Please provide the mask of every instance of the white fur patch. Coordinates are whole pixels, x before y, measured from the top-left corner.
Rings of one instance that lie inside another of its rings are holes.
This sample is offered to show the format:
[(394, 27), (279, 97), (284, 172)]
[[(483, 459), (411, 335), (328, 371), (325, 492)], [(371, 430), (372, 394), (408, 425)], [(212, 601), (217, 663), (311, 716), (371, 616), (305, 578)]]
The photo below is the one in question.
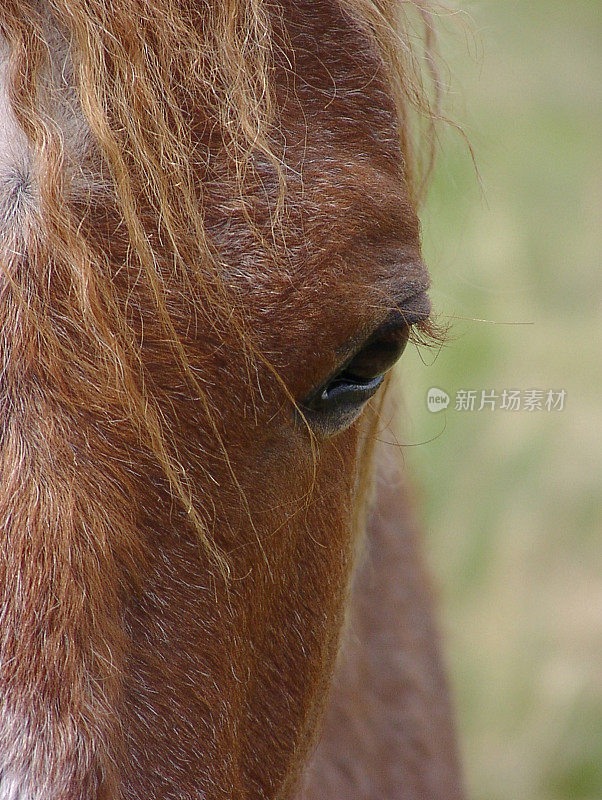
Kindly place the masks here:
[(31, 796), (27, 794), (23, 788), (23, 785), (21, 781), (16, 781), (11, 779), (10, 775), (5, 775), (0, 772), (0, 800), (31, 800)]
[(24, 207), (32, 200), (32, 174), (30, 149), (24, 133), (18, 124), (11, 107), (8, 94), (8, 65), (6, 47), (0, 43), (0, 228), (10, 224)]
[[(72, 84), (72, 65), (68, 43), (59, 31), (49, 27), (48, 36), (51, 57), (48, 71), (42, 76), (43, 88), (43, 113), (47, 124), (60, 144), (63, 171), (70, 196), (101, 203), (112, 192), (111, 180), (104, 177), (99, 154)], [(24, 132), (20, 127), (11, 108), (8, 89), (9, 81), (8, 45), (0, 39), (0, 231), (18, 227), (24, 213), (38, 209), (38, 195), (36, 173), (36, 160)]]
[(24, 162), (28, 157), (28, 148), (25, 135), (18, 125), (10, 105), (8, 95), (8, 65), (6, 45), (0, 43), (0, 174), (5, 174), (7, 167), (12, 167), (15, 162)]

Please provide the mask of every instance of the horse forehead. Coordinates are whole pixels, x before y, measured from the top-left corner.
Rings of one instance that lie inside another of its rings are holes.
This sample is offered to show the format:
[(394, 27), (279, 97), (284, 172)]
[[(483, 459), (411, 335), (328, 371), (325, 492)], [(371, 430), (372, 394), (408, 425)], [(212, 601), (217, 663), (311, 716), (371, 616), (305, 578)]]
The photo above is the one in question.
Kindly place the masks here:
[[(294, 87), (281, 71), (275, 90), (286, 98), (278, 107), (278, 125), (286, 140), (284, 155), (289, 187), (308, 237), (300, 246), (301, 251), (307, 243), (315, 249), (351, 242), (357, 235), (371, 235), (372, 230), (398, 226), (401, 219), (413, 220), (412, 209), (407, 205), (402, 175), (396, 115), (380, 61), (366, 34), (351, 23), (334, 0), (301, 1), (284, 3), (284, 23), (289, 32), (295, 74)], [(112, 192), (100, 179), (99, 158), (81, 107), (69, 81), (72, 72), (68, 44), (58, 31), (50, 31), (51, 63), (48, 77), (53, 89), (51, 114), (60, 133), (64, 168), (69, 174), (69, 192), (101, 200)], [(19, 223), (20, 215), (36, 205), (36, 169), (28, 142), (15, 117), (9, 101), (9, 64), (7, 48), (0, 36), (0, 229)], [(216, 203), (213, 211), (230, 219), (231, 203)], [(295, 243), (291, 230), (288, 241)], [(237, 241), (244, 241), (239, 230)]]
[[(275, 90), (279, 95), (277, 127), (284, 136), (287, 166), (325, 186), (349, 187), (355, 174), (357, 185), (367, 177), (366, 187), (372, 182), (366, 167), (379, 161), (388, 170), (399, 167), (399, 141), (397, 137), (396, 117), (379, 59), (364, 32), (354, 25), (335, 0), (286, 0), (282, 7), (290, 54), (276, 48), (275, 59), (284, 53), (284, 68), (275, 70)], [(68, 41), (54, 23), (47, 19), (50, 62), (45, 80), (53, 101), (44, 110), (53, 120), (63, 150), (65, 170), (69, 172), (69, 190), (76, 195), (110, 195), (110, 187), (100, 180), (98, 155), (72, 81), (72, 67)], [(15, 116), (9, 100), (9, 51), (6, 43), (0, 35), (0, 223), (15, 216), (17, 201), (35, 200), (36, 176), (29, 143)], [(290, 81), (291, 54), (294, 75), (294, 86)]]

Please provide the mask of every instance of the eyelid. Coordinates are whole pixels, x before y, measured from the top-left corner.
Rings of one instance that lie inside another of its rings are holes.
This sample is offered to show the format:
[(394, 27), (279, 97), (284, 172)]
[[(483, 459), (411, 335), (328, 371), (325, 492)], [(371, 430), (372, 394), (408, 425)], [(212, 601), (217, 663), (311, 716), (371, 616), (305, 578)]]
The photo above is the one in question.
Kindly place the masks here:
[(426, 321), (431, 313), (432, 308), (427, 289), (424, 288), (399, 302), (393, 313), (399, 313), (404, 323), (408, 325), (411, 325)]
[(424, 322), (430, 314), (408, 309), (394, 309), (374, 331), (369, 338), (377, 338), (405, 327), (408, 328), (416, 324)]
[(337, 353), (342, 359), (341, 368), (357, 354), (371, 339), (386, 335), (405, 326), (409, 327), (424, 322), (429, 318), (432, 308), (427, 288), (422, 287), (417, 291), (407, 296), (396, 304), (377, 327), (366, 331), (351, 342), (347, 342), (345, 346), (337, 348)]

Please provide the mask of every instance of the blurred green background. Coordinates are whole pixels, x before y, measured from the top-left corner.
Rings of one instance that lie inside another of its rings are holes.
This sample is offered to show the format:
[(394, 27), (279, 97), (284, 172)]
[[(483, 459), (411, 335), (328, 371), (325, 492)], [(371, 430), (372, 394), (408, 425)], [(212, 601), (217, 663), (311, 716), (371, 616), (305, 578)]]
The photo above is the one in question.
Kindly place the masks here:
[[(475, 150), (482, 181), (480, 186), (465, 145), (456, 133), (442, 131), (438, 167), (423, 218), (424, 252), (433, 277), (433, 300), (442, 321), (452, 321), (450, 339), (440, 353), (426, 350), (409, 354), (400, 373), (404, 398), (402, 432), (403, 454), (415, 477), (430, 564), (440, 591), (442, 621), (470, 797), (474, 800), (602, 800), (602, 569), (601, 528), (602, 424), (600, 405), (602, 202), (602, 6), (598, 0), (484, 0), (467, 5), (469, 24), (460, 13), (443, 26), (454, 31), (441, 45), (452, 79), (448, 105), (450, 116), (463, 126)], [(566, 389), (564, 411), (455, 411), (454, 398), (458, 389), (490, 389)], [(426, 392), (435, 385), (452, 396), (448, 410), (435, 414), (426, 409)]]

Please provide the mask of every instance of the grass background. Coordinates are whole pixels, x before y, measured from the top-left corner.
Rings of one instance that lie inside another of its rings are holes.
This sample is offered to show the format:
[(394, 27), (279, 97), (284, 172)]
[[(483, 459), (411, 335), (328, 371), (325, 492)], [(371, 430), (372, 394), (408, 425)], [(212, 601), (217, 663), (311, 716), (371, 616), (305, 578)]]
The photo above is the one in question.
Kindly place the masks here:
[[(473, 19), (467, 31), (458, 15), (442, 48), (453, 79), (449, 101), (451, 116), (463, 126), (475, 150), (482, 180), (480, 187), (464, 143), (456, 134), (443, 133), (438, 167), (423, 218), (424, 253), (433, 277), (433, 301), (443, 320), (452, 319), (451, 340), (437, 356), (427, 351), (407, 355), (398, 377), (403, 384), (404, 403), (401, 441), (419, 446), (403, 448), (404, 457), (415, 476), (431, 568), (439, 585), (447, 656), (458, 713), (458, 723), (470, 795), (475, 800), (600, 800), (602, 796), (602, 559), (600, 537), (602, 425), (600, 401), (602, 202), (602, 12), (598, 0), (484, 0), (463, 6)], [(455, 412), (452, 398), (459, 389), (566, 389), (564, 412)], [(438, 414), (428, 413), (424, 396), (431, 385), (452, 394), (451, 407)]]

